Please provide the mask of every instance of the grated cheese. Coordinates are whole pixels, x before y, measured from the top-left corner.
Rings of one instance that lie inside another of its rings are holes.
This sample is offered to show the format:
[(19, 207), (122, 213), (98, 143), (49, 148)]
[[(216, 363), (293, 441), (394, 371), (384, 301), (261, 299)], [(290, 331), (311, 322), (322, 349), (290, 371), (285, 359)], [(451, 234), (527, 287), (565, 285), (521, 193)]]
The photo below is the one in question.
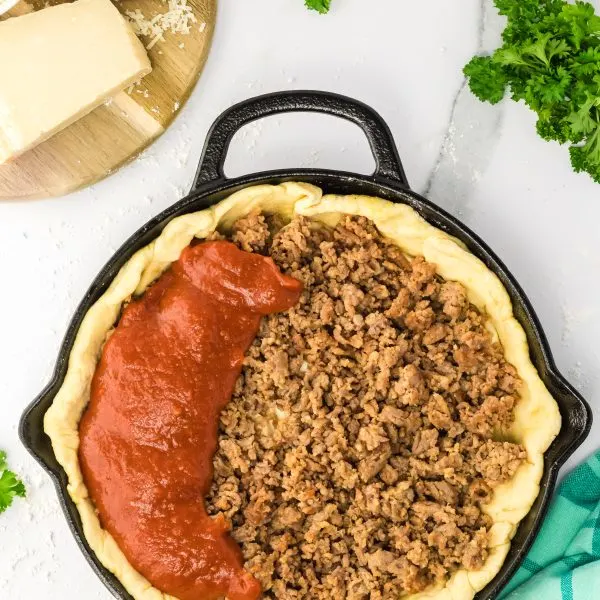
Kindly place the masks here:
[(187, 0), (166, 0), (168, 11), (164, 13), (159, 13), (149, 20), (139, 9), (124, 11), (136, 34), (150, 39), (145, 48), (149, 50), (153, 47), (160, 41), (164, 41), (164, 34), (169, 31), (175, 34), (189, 35), (192, 24), (197, 23), (197, 19), (191, 7), (187, 4)]

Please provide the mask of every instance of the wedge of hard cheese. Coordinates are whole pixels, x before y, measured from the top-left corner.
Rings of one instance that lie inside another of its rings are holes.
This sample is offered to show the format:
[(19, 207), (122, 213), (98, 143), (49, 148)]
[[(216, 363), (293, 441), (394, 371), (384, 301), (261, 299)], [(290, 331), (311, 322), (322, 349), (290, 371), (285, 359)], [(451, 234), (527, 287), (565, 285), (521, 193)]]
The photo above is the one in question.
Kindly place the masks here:
[(110, 97), (150, 72), (151, 66), (145, 49), (121, 14), (109, 0), (78, 0), (74, 3), (55, 6), (0, 22), (0, 164), (38, 144), (93, 110)]

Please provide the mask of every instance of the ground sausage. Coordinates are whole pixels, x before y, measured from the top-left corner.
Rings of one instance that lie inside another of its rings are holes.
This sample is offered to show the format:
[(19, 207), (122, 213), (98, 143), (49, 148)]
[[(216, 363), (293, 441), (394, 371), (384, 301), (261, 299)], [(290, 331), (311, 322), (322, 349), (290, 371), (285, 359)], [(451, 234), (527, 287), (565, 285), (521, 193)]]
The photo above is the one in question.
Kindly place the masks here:
[(213, 486), (206, 503), (210, 514), (226, 516), (243, 551), (246, 568), (260, 580), (265, 598), (297, 600), (344, 598), (351, 600), (381, 600), (423, 590), (462, 568), (479, 569), (488, 557), (490, 519), (480, 508), (491, 499), (494, 487), (512, 477), (526, 455), (522, 446), (495, 440), (495, 434), (510, 425), (518, 398), (519, 378), (485, 328), (485, 317), (468, 301), (465, 289), (458, 283), (442, 281), (433, 265), (420, 258), (410, 259), (380, 235), (371, 222), (361, 217), (343, 218), (334, 229), (317, 228), (301, 217), (277, 232), (275, 220), (253, 212), (235, 224), (232, 239), (244, 250), (270, 254), (283, 271), (301, 280), (306, 286), (299, 304), (286, 313), (266, 317), (248, 355), (232, 398), (221, 417)]

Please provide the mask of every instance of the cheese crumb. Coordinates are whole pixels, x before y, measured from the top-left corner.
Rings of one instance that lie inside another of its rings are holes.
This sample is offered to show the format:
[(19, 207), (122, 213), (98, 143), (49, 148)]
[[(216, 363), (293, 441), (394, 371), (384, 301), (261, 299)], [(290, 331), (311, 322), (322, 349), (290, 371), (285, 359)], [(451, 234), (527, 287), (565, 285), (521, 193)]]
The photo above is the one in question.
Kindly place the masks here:
[(164, 41), (164, 34), (169, 31), (174, 34), (189, 35), (192, 24), (197, 23), (197, 19), (192, 8), (187, 4), (187, 0), (167, 0), (168, 11), (164, 13), (159, 13), (149, 20), (140, 9), (124, 11), (127, 17), (137, 35), (149, 38), (151, 39), (146, 46), (146, 49), (150, 50), (160, 41)]

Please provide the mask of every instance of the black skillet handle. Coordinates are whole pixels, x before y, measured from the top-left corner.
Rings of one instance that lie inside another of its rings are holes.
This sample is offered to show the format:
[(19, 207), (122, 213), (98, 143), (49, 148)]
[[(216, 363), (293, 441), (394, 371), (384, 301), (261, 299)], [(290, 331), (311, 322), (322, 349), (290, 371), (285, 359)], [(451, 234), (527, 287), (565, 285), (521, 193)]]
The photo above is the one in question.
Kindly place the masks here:
[(375, 159), (376, 167), (373, 177), (386, 179), (408, 188), (409, 185), (389, 127), (379, 114), (365, 104), (341, 95), (317, 91), (286, 91), (259, 96), (240, 103), (230, 108), (218, 117), (209, 131), (191, 192), (203, 185), (226, 179), (223, 168), (231, 140), (237, 131), (245, 125), (260, 118), (288, 112), (317, 112), (343, 118), (357, 124), (366, 135)]

